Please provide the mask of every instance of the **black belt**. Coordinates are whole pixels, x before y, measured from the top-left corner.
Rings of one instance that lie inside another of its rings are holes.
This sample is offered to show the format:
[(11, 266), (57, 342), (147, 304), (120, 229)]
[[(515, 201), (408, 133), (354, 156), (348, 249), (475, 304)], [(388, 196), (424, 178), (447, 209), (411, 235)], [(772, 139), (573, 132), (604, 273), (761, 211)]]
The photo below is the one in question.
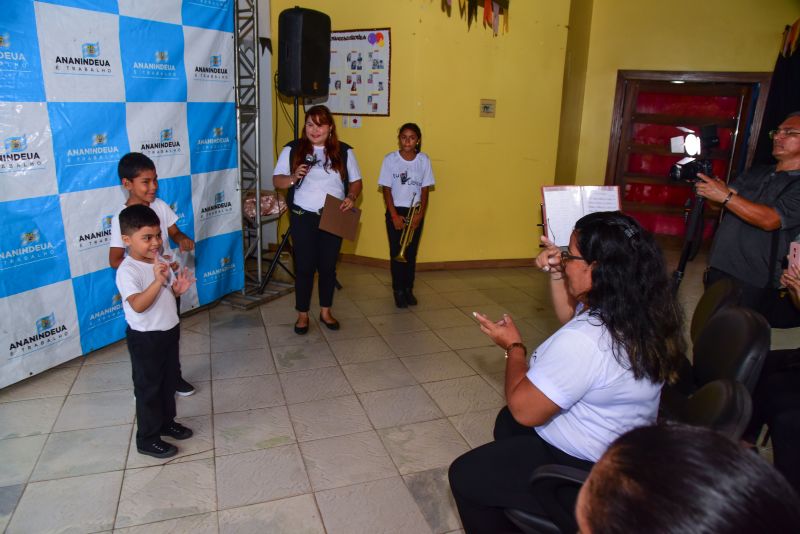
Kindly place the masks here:
[(306, 214), (321, 215), (323, 208), (321, 208), (317, 211), (313, 211), (305, 210), (299, 207), (295, 207), (291, 209), (291, 212), (299, 216), (301, 216)]

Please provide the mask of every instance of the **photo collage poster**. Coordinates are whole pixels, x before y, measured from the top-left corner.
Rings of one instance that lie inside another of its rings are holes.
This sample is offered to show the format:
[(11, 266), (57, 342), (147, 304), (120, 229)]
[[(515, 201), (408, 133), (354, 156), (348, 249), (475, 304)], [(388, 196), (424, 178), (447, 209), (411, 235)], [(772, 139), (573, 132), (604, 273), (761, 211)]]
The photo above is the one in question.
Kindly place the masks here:
[(388, 116), (390, 109), (390, 81), (391, 41), (389, 27), (380, 29), (335, 31), (331, 32), (331, 50), (329, 92), (327, 96), (305, 100), (306, 108), (318, 104), (325, 104), (334, 114)]

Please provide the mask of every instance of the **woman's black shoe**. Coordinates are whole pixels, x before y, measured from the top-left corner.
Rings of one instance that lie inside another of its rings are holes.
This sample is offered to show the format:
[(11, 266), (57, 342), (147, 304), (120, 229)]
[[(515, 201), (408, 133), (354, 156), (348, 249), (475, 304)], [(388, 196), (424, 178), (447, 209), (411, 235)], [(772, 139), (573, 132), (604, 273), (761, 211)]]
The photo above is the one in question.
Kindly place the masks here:
[(417, 305), (418, 303), (417, 298), (413, 295), (411, 287), (403, 291), (404, 296), (406, 301), (408, 305)]
[(330, 323), (326, 322), (323, 318), (321, 312), (319, 318), (321, 323), (322, 322), (328, 329), (336, 331), (335, 330), (340, 330), (340, 323), (336, 320)]
[(405, 292), (401, 290), (394, 290), (394, 297), (395, 303), (398, 308), (408, 308), (408, 303), (406, 299)]
[(309, 323), (304, 326), (299, 326), (297, 322), (296, 322), (294, 326), (294, 332), (299, 335), (304, 335), (308, 333), (309, 329)]

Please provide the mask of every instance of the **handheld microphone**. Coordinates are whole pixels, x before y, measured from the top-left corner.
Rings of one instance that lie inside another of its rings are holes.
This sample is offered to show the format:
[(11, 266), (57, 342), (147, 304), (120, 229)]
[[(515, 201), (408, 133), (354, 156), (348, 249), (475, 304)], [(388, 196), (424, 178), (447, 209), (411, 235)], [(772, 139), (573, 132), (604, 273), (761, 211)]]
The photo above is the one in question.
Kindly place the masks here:
[[(309, 171), (314, 166), (315, 166), (318, 161), (316, 154), (307, 154), (304, 159), (304, 164), (309, 167)], [(295, 186), (295, 190), (299, 189), (305, 177), (306, 176), (302, 176), (297, 182)]]

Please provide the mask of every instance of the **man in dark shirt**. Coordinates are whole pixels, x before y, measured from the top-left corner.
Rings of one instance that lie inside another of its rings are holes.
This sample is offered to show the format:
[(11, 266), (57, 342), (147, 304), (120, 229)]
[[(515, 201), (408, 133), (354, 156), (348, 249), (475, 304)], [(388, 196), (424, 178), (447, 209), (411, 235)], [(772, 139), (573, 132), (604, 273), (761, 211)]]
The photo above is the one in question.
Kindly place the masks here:
[(773, 155), (778, 162), (776, 166), (758, 167), (750, 169), (727, 184), (721, 180), (700, 174), (696, 189), (698, 195), (721, 205), (726, 210), (716, 234), (711, 251), (707, 282), (708, 286), (721, 278), (733, 278), (743, 290), (743, 305), (765, 312), (767, 290), (778, 288), (782, 261), (788, 252), (789, 243), (800, 234), (800, 112), (793, 112), (771, 134), (773, 141)]

